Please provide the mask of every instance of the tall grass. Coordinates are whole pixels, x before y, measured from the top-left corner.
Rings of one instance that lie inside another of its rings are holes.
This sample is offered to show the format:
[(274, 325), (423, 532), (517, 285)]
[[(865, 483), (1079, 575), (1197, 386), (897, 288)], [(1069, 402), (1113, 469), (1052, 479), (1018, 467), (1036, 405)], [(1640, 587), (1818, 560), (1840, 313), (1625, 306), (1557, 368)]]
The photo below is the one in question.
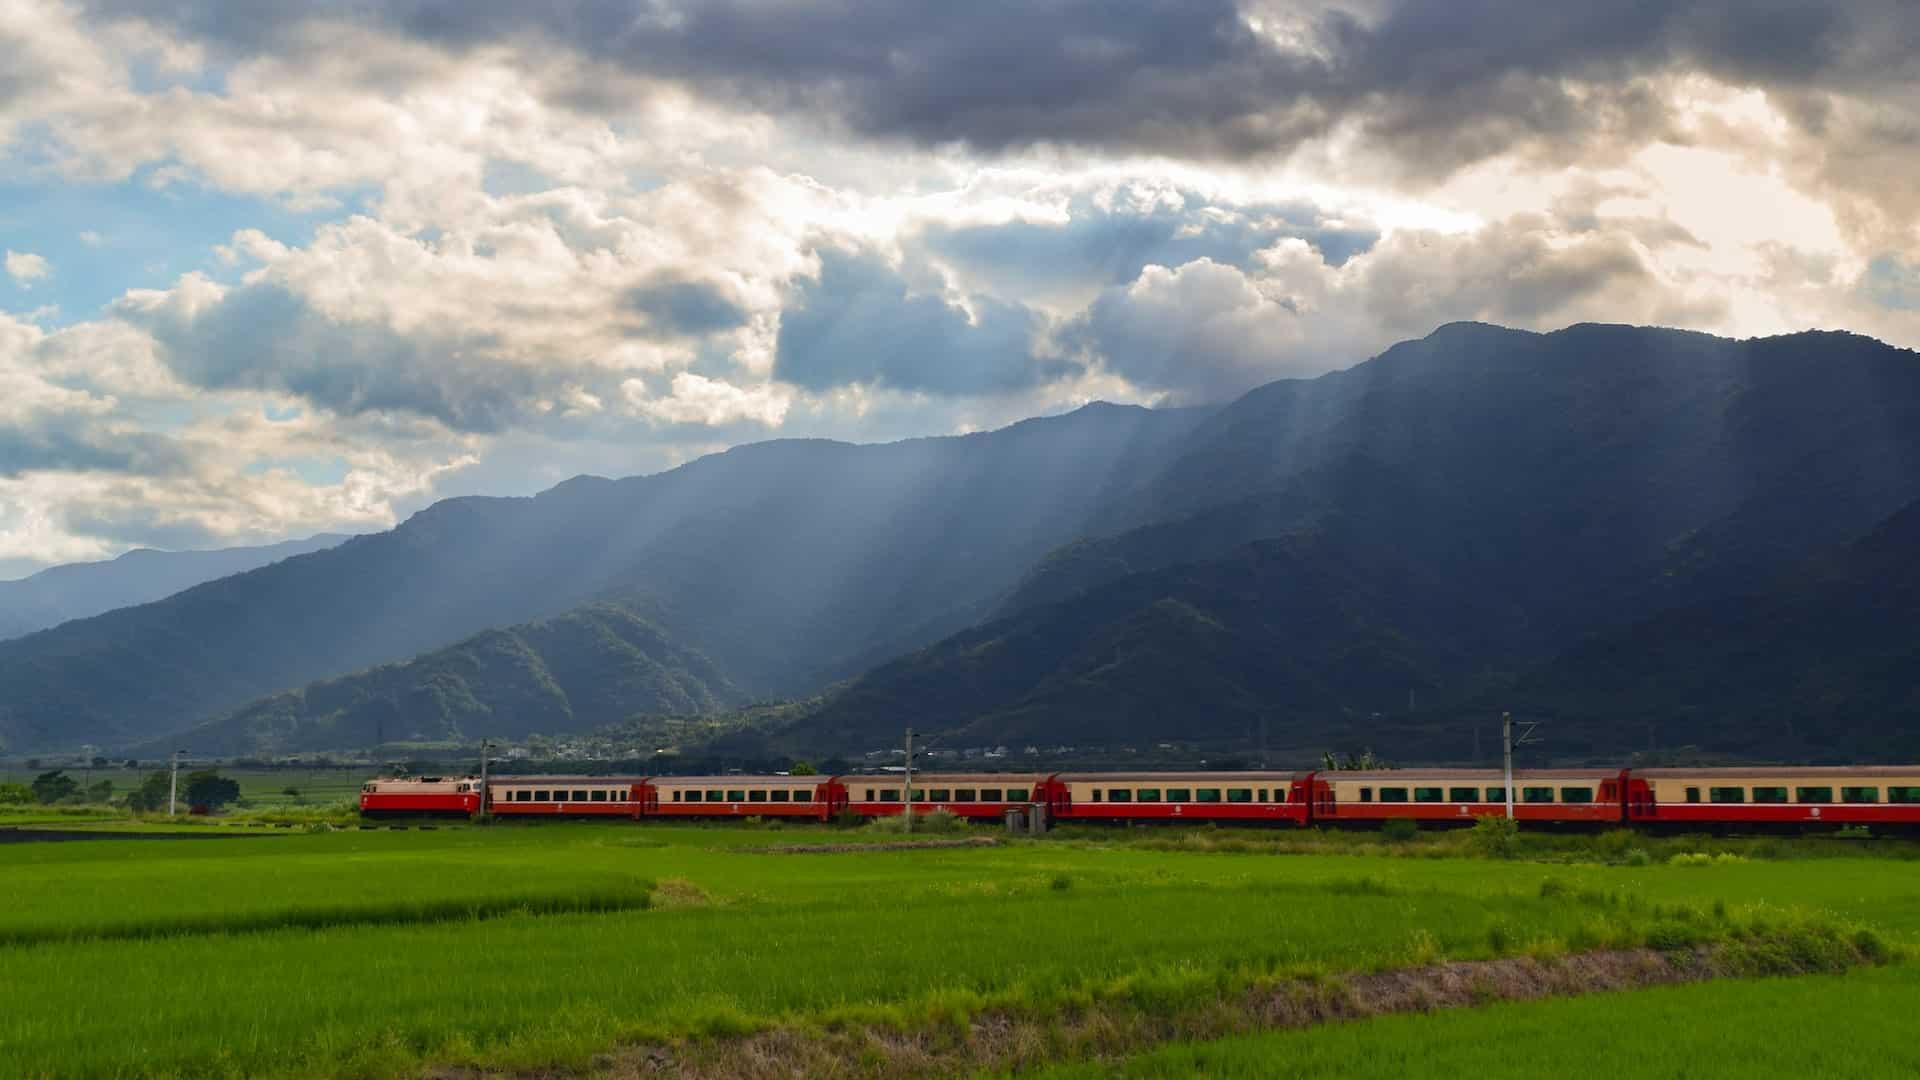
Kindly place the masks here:
[(1897, 967), (1829, 977), (1708, 983), (1579, 998), (1502, 1004), (1428, 1015), (1398, 1015), (1323, 1027), (1174, 1045), (1127, 1060), (1053, 1068), (1037, 1074), (1045, 1080), (1090, 1080), (1101, 1078), (1330, 1076), (1398, 1079), (1413, 1075), (1522, 1080), (1603, 1072), (1623, 1076), (1908, 1078), (1920, 1074), (1920, 1043), (1910, 1037), (1913, 1002), (1920, 997), (1920, 968)]

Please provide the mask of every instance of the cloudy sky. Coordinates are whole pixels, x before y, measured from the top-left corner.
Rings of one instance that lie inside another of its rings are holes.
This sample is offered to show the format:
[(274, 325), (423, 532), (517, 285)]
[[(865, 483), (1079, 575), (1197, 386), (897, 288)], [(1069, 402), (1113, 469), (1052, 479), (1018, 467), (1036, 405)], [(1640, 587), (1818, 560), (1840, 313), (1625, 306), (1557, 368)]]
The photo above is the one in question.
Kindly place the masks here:
[(1546, 329), (1584, 320), (1666, 324), (1741, 336), (1837, 326), (1920, 346), (1920, 6), (1899, 0), (1541, 3), (1537, 0), (787, 2), (783, 0), (0, 0), (0, 577), (140, 546), (203, 547), (384, 527), (446, 494), (533, 492), (571, 475), (647, 473), (737, 442), (800, 435), (869, 440), (974, 430), (1099, 399), (1159, 404), (1218, 400), (1273, 378), (1319, 374), (1459, 318)]

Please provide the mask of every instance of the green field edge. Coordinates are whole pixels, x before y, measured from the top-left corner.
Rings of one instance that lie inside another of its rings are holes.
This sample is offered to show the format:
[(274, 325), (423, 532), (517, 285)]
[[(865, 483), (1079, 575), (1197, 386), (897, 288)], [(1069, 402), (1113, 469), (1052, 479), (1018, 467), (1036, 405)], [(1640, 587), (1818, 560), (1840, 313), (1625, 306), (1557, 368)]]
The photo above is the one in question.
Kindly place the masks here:
[(12, 949), (90, 941), (137, 940), (266, 932), (314, 930), (356, 926), (420, 925), (525, 915), (611, 914), (645, 910), (654, 905), (652, 883), (642, 883), (638, 889), (564, 895), (406, 901), (376, 904), (316, 906), (252, 913), (226, 913), (204, 917), (178, 916), (74, 928), (60, 927), (0, 928), (0, 948)]

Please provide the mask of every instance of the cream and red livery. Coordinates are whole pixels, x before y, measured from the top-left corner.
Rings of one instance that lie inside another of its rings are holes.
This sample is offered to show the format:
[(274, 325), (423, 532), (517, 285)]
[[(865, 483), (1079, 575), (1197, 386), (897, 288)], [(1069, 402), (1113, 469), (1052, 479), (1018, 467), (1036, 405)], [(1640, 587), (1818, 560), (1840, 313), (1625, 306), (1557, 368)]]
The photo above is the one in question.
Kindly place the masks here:
[[(1505, 814), (1507, 792), (1497, 770), (1412, 768), (1395, 770), (1298, 772), (922, 773), (912, 778), (914, 812), (946, 811), (973, 820), (997, 820), (1008, 811), (1044, 808), (1051, 820), (1126, 823), (1191, 821), (1304, 826), (1367, 826), (1401, 818), (1439, 826)], [(1856, 825), (1920, 829), (1920, 767), (1754, 767), (1686, 769), (1517, 769), (1513, 781), (1514, 815), (1521, 823), (1569, 826), (1627, 825), (1648, 828), (1810, 827)], [(843, 815), (870, 819), (906, 812), (906, 781), (901, 774), (884, 775), (656, 777), (507, 776), (483, 783), (475, 778), (376, 779), (363, 786), (360, 808), (369, 816), (491, 813), (503, 817), (655, 818), (700, 819), (758, 817), (827, 820)]]
[(484, 795), (481, 783), (475, 778), (420, 777), (416, 778), (385, 778), (370, 780), (363, 784), (360, 799), (361, 814), (369, 816), (394, 815), (418, 816), (427, 815), (447, 815), (470, 816), (482, 810)]

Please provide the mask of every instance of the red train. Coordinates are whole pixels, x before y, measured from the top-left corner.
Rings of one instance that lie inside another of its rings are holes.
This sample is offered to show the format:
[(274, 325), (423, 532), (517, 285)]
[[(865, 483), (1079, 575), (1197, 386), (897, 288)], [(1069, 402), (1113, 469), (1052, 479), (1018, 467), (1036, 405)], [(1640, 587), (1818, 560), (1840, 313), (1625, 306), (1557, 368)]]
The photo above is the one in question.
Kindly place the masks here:
[[(1121, 823), (1194, 821), (1244, 824), (1366, 826), (1401, 817), (1436, 825), (1469, 823), (1478, 816), (1504, 814), (1507, 796), (1500, 771), (1434, 768), (1355, 772), (1165, 772), (1016, 774), (915, 774), (912, 795), (916, 812), (944, 810), (969, 819), (998, 820), (1010, 809), (1045, 808), (1049, 820)], [(1920, 826), (1920, 767), (1749, 767), (1702, 769), (1534, 769), (1515, 772), (1513, 800), (1516, 818), (1529, 824), (1703, 827)], [(363, 815), (473, 815), (484, 810), (501, 817), (684, 818), (775, 817), (826, 821), (846, 812), (869, 819), (905, 811), (903, 776), (862, 774), (835, 776), (601, 777), (557, 776), (379, 779), (364, 784), (360, 802)]]

